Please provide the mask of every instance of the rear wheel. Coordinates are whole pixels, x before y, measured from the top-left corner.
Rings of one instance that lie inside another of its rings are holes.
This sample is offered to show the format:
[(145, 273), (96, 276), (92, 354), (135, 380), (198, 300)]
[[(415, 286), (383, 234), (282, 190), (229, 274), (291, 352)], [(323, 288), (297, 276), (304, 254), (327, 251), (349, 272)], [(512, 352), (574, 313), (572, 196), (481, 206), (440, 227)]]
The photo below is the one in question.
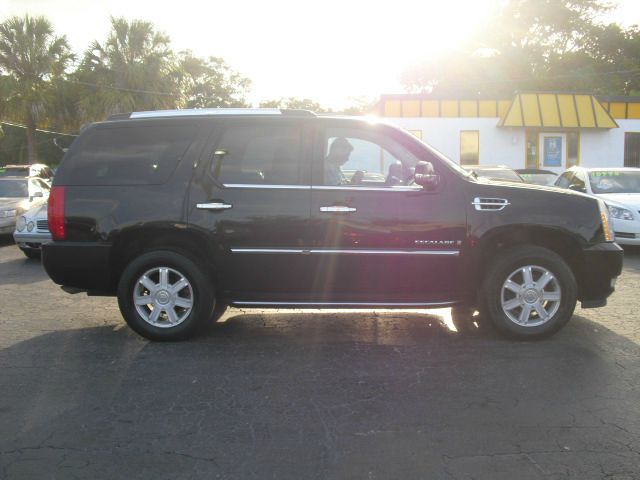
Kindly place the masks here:
[(208, 322), (214, 310), (215, 301), (213, 285), (203, 270), (192, 260), (186, 256), (176, 252), (163, 250), (146, 253), (136, 258), (125, 268), (118, 286), (118, 300), (121, 312), (125, 320), (134, 331), (151, 340), (180, 340), (190, 337)]
[(517, 338), (524, 339), (542, 338), (553, 334), (565, 325), (571, 317), (575, 308), (577, 297), (577, 286), (573, 273), (563, 258), (552, 251), (538, 246), (529, 245), (512, 248), (500, 254), (486, 274), (482, 288), (482, 299), (489, 317), (497, 328), (503, 332)]

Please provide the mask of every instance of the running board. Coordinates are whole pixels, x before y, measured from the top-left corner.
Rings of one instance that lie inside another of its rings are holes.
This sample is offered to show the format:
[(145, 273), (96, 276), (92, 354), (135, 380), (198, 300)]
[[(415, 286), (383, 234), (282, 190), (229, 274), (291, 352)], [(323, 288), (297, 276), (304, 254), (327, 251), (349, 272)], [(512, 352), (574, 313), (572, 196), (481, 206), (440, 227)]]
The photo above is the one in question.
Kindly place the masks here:
[(460, 303), (455, 301), (443, 302), (413, 302), (391, 303), (383, 303), (375, 302), (371, 303), (363, 302), (268, 302), (246, 301), (233, 301), (230, 305), (238, 307), (261, 308), (285, 308), (308, 309), (319, 309), (334, 308), (339, 309), (356, 308), (387, 309), (422, 309), (447, 308)]

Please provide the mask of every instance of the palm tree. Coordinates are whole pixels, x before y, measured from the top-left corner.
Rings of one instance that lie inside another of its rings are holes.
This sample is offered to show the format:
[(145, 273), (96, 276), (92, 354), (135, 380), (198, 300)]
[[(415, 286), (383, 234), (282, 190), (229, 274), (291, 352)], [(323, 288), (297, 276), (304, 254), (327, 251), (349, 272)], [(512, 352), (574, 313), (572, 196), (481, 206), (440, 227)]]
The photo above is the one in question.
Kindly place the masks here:
[(51, 93), (52, 82), (63, 75), (68, 64), (73, 58), (65, 36), (59, 37), (54, 35), (52, 24), (44, 17), (31, 17), (27, 15), (23, 17), (12, 17), (0, 24), (0, 72), (5, 74), (4, 81), (8, 95), (3, 95), (0, 104), (1, 112), (25, 124), (27, 128), (27, 137), (28, 159), (31, 164), (37, 161), (37, 147), (35, 139), (36, 127), (48, 117), (48, 98)]
[(179, 89), (179, 73), (175, 56), (170, 47), (170, 40), (168, 36), (155, 30), (151, 22), (111, 17), (112, 28), (105, 43), (94, 41), (86, 52), (77, 74), (78, 83), (86, 87), (86, 96), (80, 103), (86, 120), (92, 121), (111, 114), (139, 110), (149, 110), (175, 107), (180, 96)]

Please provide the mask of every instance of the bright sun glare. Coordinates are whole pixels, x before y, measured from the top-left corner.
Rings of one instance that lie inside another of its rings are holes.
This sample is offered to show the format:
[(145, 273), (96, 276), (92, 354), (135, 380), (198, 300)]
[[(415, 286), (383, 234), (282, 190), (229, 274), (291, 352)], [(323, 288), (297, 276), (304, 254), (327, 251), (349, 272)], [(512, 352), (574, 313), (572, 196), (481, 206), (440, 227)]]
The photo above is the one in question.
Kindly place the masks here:
[(253, 81), (250, 100), (257, 103), (262, 100), (293, 96), (310, 98), (324, 105), (339, 108), (349, 104), (349, 97), (364, 96), (375, 98), (382, 93), (402, 91), (399, 76), (405, 68), (421, 59), (455, 47), (486, 19), (497, 0), (400, 1), (392, 2), (341, 1), (333, 0), (311, 3), (288, 0), (231, 2), (201, 2), (194, 0), (183, 0), (178, 7), (158, 7), (158, 3), (150, 0), (97, 2), (81, 0), (9, 0), (5, 15), (45, 15), (53, 22), (57, 32), (66, 35), (77, 53), (82, 53), (93, 39), (103, 40), (109, 31), (109, 15), (148, 20), (170, 36), (174, 50), (190, 49), (200, 56), (218, 56)]

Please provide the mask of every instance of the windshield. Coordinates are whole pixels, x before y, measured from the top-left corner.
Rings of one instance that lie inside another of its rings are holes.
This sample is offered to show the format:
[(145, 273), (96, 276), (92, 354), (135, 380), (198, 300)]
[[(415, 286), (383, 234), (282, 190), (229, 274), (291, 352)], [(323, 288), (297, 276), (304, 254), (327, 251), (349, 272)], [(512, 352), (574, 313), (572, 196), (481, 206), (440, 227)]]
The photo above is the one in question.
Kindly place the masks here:
[(0, 167), (0, 177), (7, 176), (18, 176), (25, 177), (29, 176), (29, 167)]
[(589, 179), (593, 193), (598, 194), (621, 193), (640, 193), (640, 171), (611, 171), (604, 170), (600, 171), (593, 171), (589, 172)]
[(0, 197), (11, 198), (25, 198), (29, 197), (27, 181), (25, 180), (15, 179), (17, 180), (6, 180), (0, 181)]

